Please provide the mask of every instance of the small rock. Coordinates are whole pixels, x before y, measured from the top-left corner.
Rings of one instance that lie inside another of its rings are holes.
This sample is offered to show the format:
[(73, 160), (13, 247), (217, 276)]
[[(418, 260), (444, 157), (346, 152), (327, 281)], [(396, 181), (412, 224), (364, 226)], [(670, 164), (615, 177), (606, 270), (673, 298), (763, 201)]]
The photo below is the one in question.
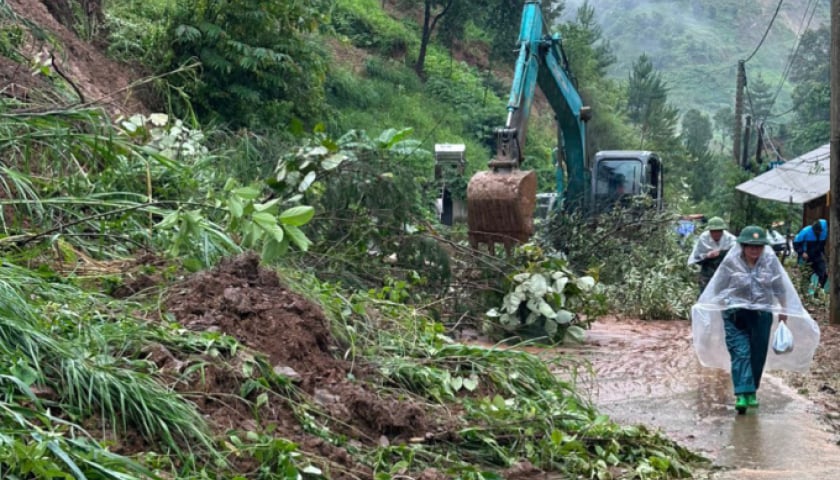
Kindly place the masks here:
[(283, 365), (275, 365), (273, 368), (273, 372), (277, 375), (286, 377), (293, 381), (301, 381), (301, 375), (290, 367)]
[(315, 402), (323, 406), (340, 402), (340, 397), (331, 393), (324, 389), (320, 389), (316, 388), (314, 391), (314, 398)]
[(823, 384), (820, 388), (819, 391), (824, 392), (831, 394), (837, 394), (836, 390), (827, 384)]

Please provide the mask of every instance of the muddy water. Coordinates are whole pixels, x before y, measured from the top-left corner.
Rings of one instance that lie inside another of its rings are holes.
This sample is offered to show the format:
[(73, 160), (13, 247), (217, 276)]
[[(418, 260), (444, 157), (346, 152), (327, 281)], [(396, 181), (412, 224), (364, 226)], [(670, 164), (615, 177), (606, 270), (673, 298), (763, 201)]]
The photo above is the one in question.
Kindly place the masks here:
[(759, 393), (760, 407), (743, 415), (736, 415), (729, 372), (700, 367), (692, 348), (688, 321), (644, 322), (610, 319), (594, 324), (583, 345), (569, 349), (575, 358), (587, 360), (579, 365), (579, 381), (581, 388), (601, 410), (620, 423), (645, 425), (662, 431), (668, 436), (710, 458), (716, 466), (712, 471), (702, 474), (700, 478), (727, 480), (742, 479), (783, 479), (816, 480), (840, 478), (840, 450), (831, 432), (820, 422), (818, 408), (788, 387), (770, 372), (765, 374)]

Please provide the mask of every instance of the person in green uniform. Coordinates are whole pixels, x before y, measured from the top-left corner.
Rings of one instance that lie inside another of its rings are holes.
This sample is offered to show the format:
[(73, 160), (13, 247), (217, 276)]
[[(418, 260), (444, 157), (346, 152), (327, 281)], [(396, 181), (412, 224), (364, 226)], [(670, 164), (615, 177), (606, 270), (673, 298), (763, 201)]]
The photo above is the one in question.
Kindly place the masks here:
[[(798, 293), (779, 259), (768, 242), (765, 230), (757, 226), (747, 226), (739, 233), (736, 243), (725, 257), (700, 297), (691, 309), (692, 342), (700, 364), (705, 367), (724, 369), (730, 371), (735, 395), (735, 409), (741, 414), (759, 405), (757, 396), (763, 373), (767, 369), (805, 372), (809, 369), (820, 340), (820, 329), (802, 303)], [(796, 347), (791, 351), (778, 352), (769, 348), (771, 333), (783, 322), (789, 328)]]
[[(731, 373), (736, 401), (736, 410), (740, 413), (745, 413), (748, 407), (759, 407), (756, 393), (759, 388), (768, 352), (770, 334), (773, 321), (773, 313), (770, 308), (777, 305), (780, 310), (785, 310), (785, 280), (787, 275), (776, 255), (769, 249), (765, 230), (757, 226), (748, 226), (743, 229), (737, 238), (738, 248), (724, 258), (719, 267), (715, 282), (710, 285), (729, 307), (723, 313), (725, 341), (731, 360)], [(787, 321), (787, 314), (779, 313), (779, 322)]]
[(706, 230), (699, 236), (688, 259), (688, 265), (696, 264), (701, 268), (698, 277), (699, 290), (701, 295), (726, 254), (736, 244), (736, 237), (727, 231), (727, 225), (721, 217), (713, 217), (708, 221)]

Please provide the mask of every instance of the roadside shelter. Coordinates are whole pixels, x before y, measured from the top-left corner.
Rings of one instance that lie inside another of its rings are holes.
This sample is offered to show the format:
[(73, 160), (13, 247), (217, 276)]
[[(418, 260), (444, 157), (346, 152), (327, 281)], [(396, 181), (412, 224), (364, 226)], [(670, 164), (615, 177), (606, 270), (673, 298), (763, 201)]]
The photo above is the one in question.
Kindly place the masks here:
[(830, 199), (830, 152), (829, 143), (786, 162), (766, 172), (736, 186), (738, 190), (760, 198), (787, 203), (803, 204), (803, 225), (807, 225), (820, 218), (828, 219)]

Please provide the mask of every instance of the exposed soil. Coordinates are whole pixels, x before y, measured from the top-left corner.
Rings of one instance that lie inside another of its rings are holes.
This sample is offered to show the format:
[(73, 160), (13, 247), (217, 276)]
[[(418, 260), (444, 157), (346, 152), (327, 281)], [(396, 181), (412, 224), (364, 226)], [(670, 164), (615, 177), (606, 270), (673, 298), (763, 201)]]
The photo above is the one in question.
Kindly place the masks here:
[[(132, 87), (132, 82), (143, 76), (133, 68), (111, 60), (93, 44), (81, 40), (73, 29), (74, 17), (66, 0), (7, 0), (6, 3), (24, 23), (32, 24), (42, 31), (47, 32), (57, 41), (53, 42), (48, 38), (27, 37), (20, 53), (29, 60), (40, 58), (41, 62), (51, 62), (51, 70), (58, 82), (67, 82), (64, 90), (73, 89), (77, 98), (70, 104), (97, 104), (105, 107), (113, 115), (137, 113), (146, 113), (147, 109), (138, 98), (138, 90)], [(45, 87), (53, 82), (42, 75), (33, 75), (30, 67), (0, 56), (0, 82), (3, 86), (0, 94), (25, 100), (38, 101), (36, 97), (54, 89)], [(83, 2), (88, 9), (85, 14), (91, 25), (100, 23), (102, 18), (101, 1), (87, 1)]]
[[(189, 395), (217, 432), (252, 431), (269, 435), (275, 431), (298, 443), (302, 450), (323, 458), (332, 478), (372, 478), (371, 470), (354, 462), (345, 449), (323, 440), (301, 423), (301, 404), (286, 400), (287, 396), (272, 392), (268, 403), (255, 408), (258, 391), (248, 392), (247, 401), (237, 400), (251, 377), (245, 373), (250, 354), (264, 357), (274, 372), (293, 381), (295, 394), (310, 401), (320, 409), (308, 411), (317, 422), (345, 435), (354, 445), (399, 444), (433, 436), (445, 436), (458, 424), (452, 413), (434, 410), (424, 404), (382, 393), (373, 367), (343, 359), (344, 348), (331, 336), (326, 318), (317, 306), (284, 287), (274, 273), (260, 268), (256, 256), (245, 256), (230, 260), (211, 271), (193, 275), (171, 289), (164, 305), (180, 324), (192, 330), (224, 333), (237, 339), (247, 350), (223, 358), (178, 356), (162, 345), (148, 346), (148, 358), (169, 375), (178, 390)], [(53, 70), (76, 94), (78, 103), (90, 102), (104, 104), (112, 114), (146, 112), (131, 83), (143, 75), (110, 59), (91, 43), (80, 40), (72, 29), (61, 0), (9, 0), (5, 3), (21, 18), (51, 33), (58, 41), (53, 43), (29, 37), (22, 53), (28, 60), (40, 55), (51, 59)], [(815, 312), (822, 329), (822, 340), (809, 374), (785, 376), (788, 382), (824, 408), (826, 421), (840, 434), (840, 327), (826, 325), (824, 313)], [(31, 72), (30, 67), (0, 56), (0, 94), (31, 101), (38, 92), (51, 91), (53, 81)], [(131, 295), (155, 285), (160, 279), (141, 274), (115, 295)], [(119, 454), (146, 449), (141, 438), (129, 432), (114, 448)], [(539, 478), (544, 474), (525, 462), (504, 473), (505, 478)], [(364, 53), (347, 46), (337, 54), (360, 70)], [(88, 1), (90, 20), (100, 21), (101, 2)], [(455, 59), (473, 61), (482, 55), (466, 46)], [(429, 480), (447, 478), (442, 473), (431, 468), (414, 477)], [(252, 458), (235, 459), (243, 473), (257, 465)], [(646, 361), (656, 362), (655, 354)], [(272, 385), (275, 392), (282, 386)]]
[[(377, 387), (375, 371), (371, 366), (352, 362), (341, 357), (343, 350), (331, 335), (326, 318), (318, 306), (285, 288), (274, 272), (261, 268), (257, 255), (249, 254), (226, 261), (213, 270), (195, 274), (170, 290), (164, 305), (182, 326), (194, 331), (215, 331), (234, 337), (256, 355), (264, 355), (274, 372), (293, 380), (299, 395), (308, 397), (327, 415), (318, 420), (358, 444), (367, 445), (404, 443), (444, 433), (454, 421), (446, 412), (432, 410), (424, 404), (382, 393)], [(216, 362), (187, 376), (177, 387), (179, 391), (199, 393), (194, 402), (220, 433), (230, 430), (270, 432), (273, 427), (285, 437), (300, 444), (302, 449), (329, 460), (334, 478), (343, 478), (337, 471), (366, 478), (372, 476), (366, 467), (355, 464), (344, 449), (333, 445), (306, 431), (300, 420), (300, 407), (278, 394), (257, 410), (250, 404), (236, 399), (248, 379), (240, 363), (250, 358), (247, 354), (238, 356), (224, 364)], [(150, 358), (174, 377), (182, 376), (189, 359), (179, 359), (160, 345), (150, 350)], [(247, 397), (252, 401), (257, 397), (254, 392)]]
[(829, 325), (825, 308), (811, 312), (815, 319), (819, 323), (821, 330), (820, 344), (816, 351), (811, 368), (807, 374), (784, 374), (783, 377), (787, 383), (820, 406), (824, 411), (824, 419), (831, 428), (840, 444), (840, 325)]
[[(378, 391), (375, 371), (371, 367), (342, 359), (343, 347), (331, 336), (327, 321), (319, 307), (284, 287), (275, 273), (261, 268), (255, 255), (245, 255), (228, 261), (211, 271), (195, 274), (170, 290), (165, 306), (183, 326), (192, 330), (221, 332), (234, 337), (251, 350), (264, 354), (274, 371), (293, 378), (298, 388), (337, 421), (324, 420), (326, 425), (361, 445), (402, 443), (449, 435), (457, 422), (449, 414), (412, 401), (388, 396)], [(286, 437), (300, 444), (302, 449), (328, 459), (333, 470), (367, 478), (372, 474), (365, 467), (354, 463), (344, 449), (333, 445), (306, 431), (294, 409), (295, 405), (277, 395), (254, 415), (253, 404), (233, 400), (248, 379), (237, 361), (248, 357), (240, 355), (226, 364), (216, 363), (191, 376), (177, 388), (183, 392), (200, 392), (196, 402), (202, 412), (220, 432), (231, 430), (267, 432), (272, 424)], [(840, 384), (840, 328), (828, 325), (821, 319), (822, 341), (810, 373), (785, 376), (788, 382), (823, 408), (826, 420), (840, 434), (840, 408), (836, 399)], [(177, 359), (160, 346), (149, 355), (162, 368), (182, 372), (189, 359)], [(655, 344), (651, 344), (646, 353), (635, 361), (659, 366), (664, 346)], [(542, 473), (526, 464), (520, 464), (506, 473), (523, 478), (539, 478)], [(645, 321), (618, 319), (641, 329), (645, 329)], [(430, 470), (421, 474), (423, 478), (437, 479), (440, 472)]]

